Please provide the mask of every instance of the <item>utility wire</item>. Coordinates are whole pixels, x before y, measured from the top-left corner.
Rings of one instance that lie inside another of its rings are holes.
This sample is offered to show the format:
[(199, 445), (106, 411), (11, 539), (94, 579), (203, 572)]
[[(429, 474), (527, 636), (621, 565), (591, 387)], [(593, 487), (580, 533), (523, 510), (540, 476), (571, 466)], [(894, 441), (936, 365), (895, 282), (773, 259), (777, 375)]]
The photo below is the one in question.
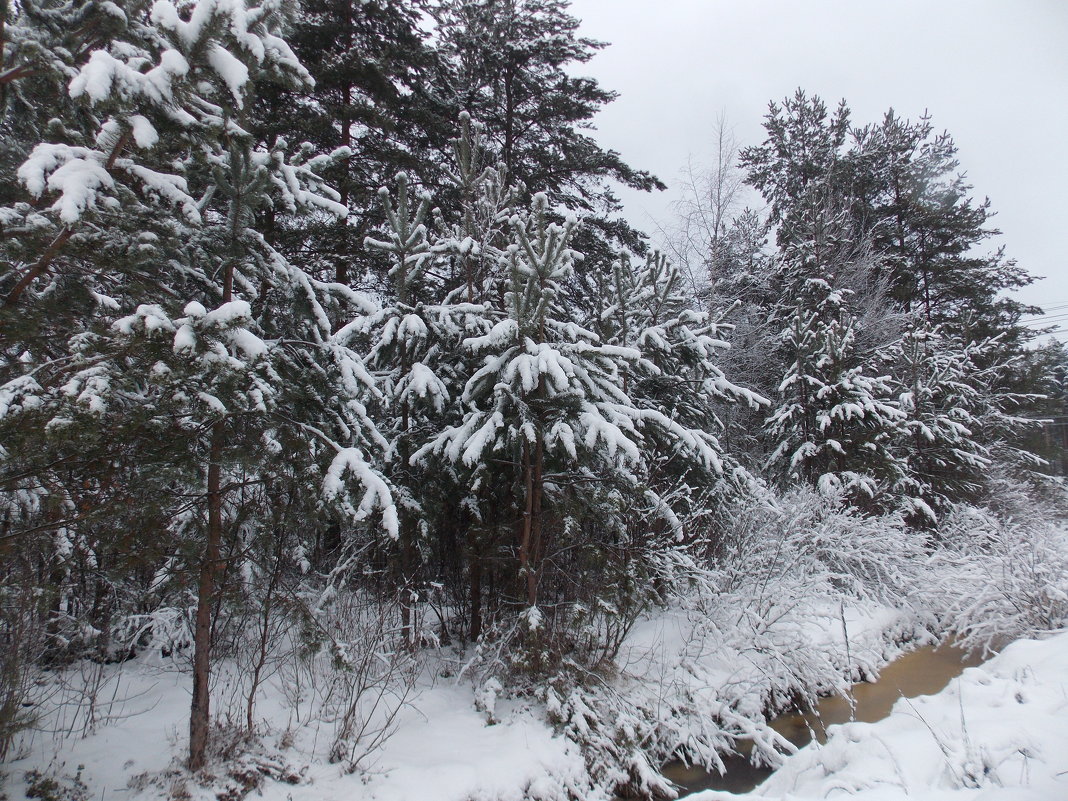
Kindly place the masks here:
[(1058, 302), (1058, 303), (1040, 307), (1043, 313), (1037, 316), (1021, 320), (1022, 323), (1028, 323), (1051, 317), (1059, 317), (1068, 316), (1068, 302)]

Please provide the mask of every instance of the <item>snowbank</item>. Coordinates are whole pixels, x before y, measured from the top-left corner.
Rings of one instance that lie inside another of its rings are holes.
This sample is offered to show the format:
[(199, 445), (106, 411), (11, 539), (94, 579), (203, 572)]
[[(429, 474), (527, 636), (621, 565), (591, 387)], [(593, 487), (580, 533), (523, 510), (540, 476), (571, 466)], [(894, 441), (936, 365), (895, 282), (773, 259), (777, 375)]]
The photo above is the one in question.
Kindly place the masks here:
[(798, 801), (849, 796), (869, 801), (903, 801), (922, 797), (925, 801), (1054, 801), (1068, 798), (1068, 654), (1067, 631), (1043, 640), (1019, 640), (980, 667), (969, 668), (943, 691), (935, 695), (897, 701), (889, 717), (875, 723), (852, 723), (831, 727), (828, 743), (804, 747), (752, 793), (740, 795), (708, 790), (688, 797), (693, 801), (723, 801), (741, 797), (757, 801)]

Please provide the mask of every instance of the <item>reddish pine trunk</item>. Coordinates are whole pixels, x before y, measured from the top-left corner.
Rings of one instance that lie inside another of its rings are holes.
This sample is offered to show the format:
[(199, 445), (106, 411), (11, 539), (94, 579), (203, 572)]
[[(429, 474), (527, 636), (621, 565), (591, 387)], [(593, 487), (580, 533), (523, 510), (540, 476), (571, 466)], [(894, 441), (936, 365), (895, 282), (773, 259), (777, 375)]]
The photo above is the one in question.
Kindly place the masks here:
[(542, 442), (539, 440), (532, 455), (528, 442), (523, 445), (523, 459), (525, 494), (525, 508), (521, 527), (519, 551), (520, 573), (524, 579), (527, 605), (536, 606), (538, 585), (537, 554), (541, 537), (542, 474), (544, 457)]

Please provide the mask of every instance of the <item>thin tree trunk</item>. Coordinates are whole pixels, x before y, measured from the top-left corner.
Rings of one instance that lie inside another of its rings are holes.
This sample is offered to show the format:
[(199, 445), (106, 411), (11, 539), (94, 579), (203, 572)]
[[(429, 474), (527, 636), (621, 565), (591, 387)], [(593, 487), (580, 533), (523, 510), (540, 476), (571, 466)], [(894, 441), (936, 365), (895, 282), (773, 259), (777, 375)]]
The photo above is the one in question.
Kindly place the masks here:
[(225, 433), (223, 421), (219, 421), (212, 425), (207, 483), (208, 531), (206, 547), (200, 568), (197, 606), (194, 633), (194, 682), (190, 718), (189, 770), (198, 771), (205, 765), (210, 723), (209, 688), (211, 658), (212, 610), (216, 589), (216, 578), (219, 564), (222, 536), (221, 454)]
[[(402, 512), (399, 547), (400, 575), (399, 601), (400, 605), (402, 638), (408, 648), (414, 648), (415, 640), (413, 629), (411, 593), (414, 579), (415, 554), (414, 550), (415, 530), (415, 523), (409, 512)], [(408, 468), (409, 450), (408, 443), (410, 420), (409, 409), (406, 402), (402, 407), (401, 434), (398, 444), (399, 469), (405, 472)], [(403, 370), (407, 371), (408, 359), (403, 341), (400, 347), (400, 361)]]
[[(338, 221), (339, 229), (338, 250), (335, 266), (335, 282), (346, 286), (349, 284), (348, 255), (349, 236), (348, 225), (348, 212), (344, 217)], [(352, 148), (353, 84), (347, 80), (341, 85), (342, 107), (340, 111), (341, 143), (343, 147)], [(343, 39), (346, 52), (351, 52), (353, 48), (353, 22), (354, 12), (352, 0), (348, 0), (345, 5), (342, 23), (343, 29)], [(351, 154), (344, 159), (344, 174), (339, 187), (340, 202), (348, 211), (350, 196), (351, 168)]]
[[(338, 221), (339, 232), (337, 260), (335, 266), (335, 279), (337, 283), (348, 286), (349, 282), (348, 260), (349, 256), (349, 244), (348, 213)], [(342, 143), (344, 147), (350, 148), (352, 143), (351, 128), (352, 85), (346, 82), (342, 87), (344, 102), (341, 116), (342, 132)], [(347, 210), (349, 207), (351, 172), (350, 168), (351, 156), (347, 156), (344, 161), (345, 171), (339, 189), (339, 201)], [(351, 47), (351, 24), (348, 37), (349, 46)], [(351, 23), (351, 6), (349, 12)]]
[(401, 525), (400, 536), (400, 577), (399, 600), (401, 616), (401, 634), (406, 647), (410, 649), (414, 648), (414, 642), (412, 618), (411, 585), (410, 577), (411, 573), (411, 546), (412, 538), (409, 521), (405, 520)]
[(514, 182), (514, 169), (515, 109), (513, 95), (514, 67), (510, 67), (506, 70), (504, 82), (506, 107), (505, 112), (505, 125), (504, 144), (502, 156), (505, 169), (505, 187), (512, 186)]
[(529, 443), (524, 442), (523, 451), (523, 461), (525, 500), (525, 507), (521, 528), (519, 553), (520, 563), (520, 573), (524, 581), (527, 606), (535, 606), (537, 601), (538, 573), (536, 566), (536, 553), (540, 539), (541, 524), (542, 474), (544, 456), (542, 444), (539, 439), (532, 456)]
[(533, 516), (533, 474), (529, 443), (524, 440), (522, 451), (522, 461), (524, 488), (524, 510), (521, 522), (519, 541), (519, 572), (522, 582), (531, 569), (529, 554)]
[[(49, 582), (50, 602), (46, 620), (46, 646), (44, 654), (44, 660), (46, 664), (58, 664), (63, 658), (60, 626), (63, 615), (64, 591), (63, 585), (66, 578), (62, 557), (57, 549), (51, 555), (51, 566), (49, 572)], [(53, 510), (49, 512), (50, 516), (58, 517), (58, 513)]]
[(533, 495), (531, 507), (532, 511), (530, 548), (529, 558), (530, 562), (530, 568), (527, 574), (527, 593), (529, 606), (534, 606), (537, 601), (537, 594), (540, 576), (540, 555), (542, 535), (542, 510), (543, 488), (544, 447), (541, 439), (536, 443), (532, 471), (532, 489)]
[(280, 549), (275, 555), (275, 561), (265, 596), (260, 618), (260, 636), (247, 700), (246, 717), (246, 730), (250, 736), (254, 728), (254, 708), (263, 670), (266, 665), (270, 642), (271, 618), (275, 590), (282, 571), (282, 556)]
[(472, 552), (470, 556), (469, 573), (469, 587), (471, 612), (469, 638), (474, 642), (480, 638), (482, 631), (482, 567), (479, 554)]

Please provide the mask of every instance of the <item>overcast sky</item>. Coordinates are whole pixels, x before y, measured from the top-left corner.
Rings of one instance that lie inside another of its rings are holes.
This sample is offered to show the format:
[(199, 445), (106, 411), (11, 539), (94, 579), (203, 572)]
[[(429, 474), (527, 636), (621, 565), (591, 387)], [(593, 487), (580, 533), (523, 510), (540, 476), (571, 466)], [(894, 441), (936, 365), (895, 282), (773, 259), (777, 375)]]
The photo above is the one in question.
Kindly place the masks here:
[(620, 152), (630, 165), (655, 172), (670, 188), (657, 196), (623, 192), (627, 216), (639, 229), (654, 230), (650, 218), (665, 219), (678, 192), (677, 179), (688, 158), (709, 159), (716, 118), (723, 111), (741, 145), (763, 141), (761, 123), (770, 99), (780, 100), (801, 87), (832, 105), (845, 97), (856, 125), (878, 121), (889, 107), (912, 120), (929, 110), (937, 130), (949, 130), (958, 145), (960, 161), (978, 197), (990, 196), (1007, 253), (1042, 280), (1019, 293), (1020, 300), (1042, 306), (1068, 330), (1068, 1), (1064, 0), (776, 0), (573, 0), (572, 12), (583, 21), (582, 34), (612, 43), (581, 70), (621, 96), (595, 119), (599, 142)]

